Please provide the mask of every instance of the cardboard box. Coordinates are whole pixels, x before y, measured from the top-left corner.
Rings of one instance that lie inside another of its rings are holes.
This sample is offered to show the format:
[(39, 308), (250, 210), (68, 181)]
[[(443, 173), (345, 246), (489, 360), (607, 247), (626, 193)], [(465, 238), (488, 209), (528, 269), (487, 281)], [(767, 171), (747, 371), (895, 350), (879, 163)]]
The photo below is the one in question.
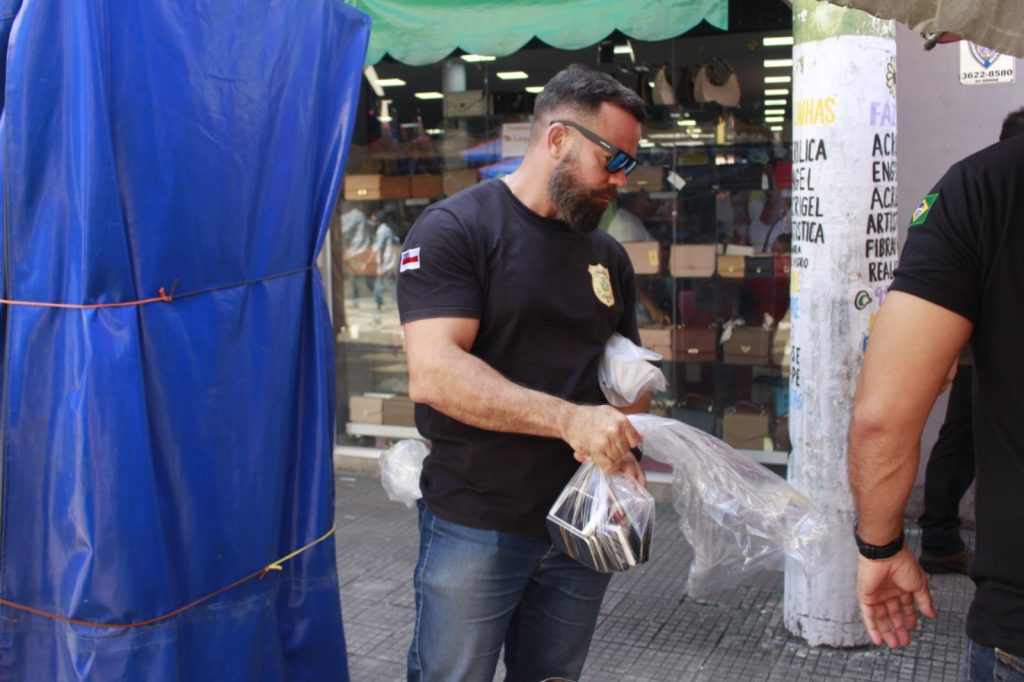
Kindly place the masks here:
[(430, 199), (438, 197), (442, 194), (442, 177), (438, 175), (423, 174), (410, 176), (410, 198), (426, 198)]
[(383, 424), (398, 426), (406, 426), (415, 427), (414, 404), (408, 396), (400, 395), (383, 400)]
[(467, 188), (476, 184), (478, 180), (478, 174), (476, 169), (456, 169), (454, 170), (444, 170), (442, 177), (442, 187), (444, 195), (450, 196), (463, 189)]
[(349, 421), (353, 423), (368, 424), (383, 424), (383, 407), (385, 398), (379, 395), (364, 395), (350, 396), (349, 401)]
[(656, 166), (648, 164), (640, 164), (627, 177), (627, 184), (622, 188), (621, 192), (634, 192), (642, 190), (649, 192), (657, 192), (662, 190), (664, 170), (660, 165)]
[(642, 275), (651, 275), (660, 273), (660, 244), (656, 241), (647, 241), (643, 242), (628, 242), (623, 245), (632, 263), (635, 274)]
[(345, 176), (344, 183), (344, 197), (346, 201), (365, 200), (401, 199), (410, 197), (410, 184), (408, 176), (386, 176), (378, 174), (353, 174)]

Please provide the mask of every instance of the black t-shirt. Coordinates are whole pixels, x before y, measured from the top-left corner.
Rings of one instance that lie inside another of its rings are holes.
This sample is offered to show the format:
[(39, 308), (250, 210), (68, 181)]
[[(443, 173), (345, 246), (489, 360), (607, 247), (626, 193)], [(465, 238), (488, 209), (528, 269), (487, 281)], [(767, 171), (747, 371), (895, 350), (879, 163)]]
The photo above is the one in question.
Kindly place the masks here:
[(915, 295), (962, 315), (975, 324), (971, 342), (975, 363), (976, 388), (973, 411), (977, 473), (976, 486), (977, 549), (970, 574), (978, 587), (967, 620), (967, 634), (980, 644), (1024, 656), (1024, 351), (1024, 307), (1024, 136), (985, 149), (953, 166), (916, 210), (892, 288)]
[[(513, 382), (582, 404), (606, 404), (598, 383), (597, 368), (605, 344), (615, 331), (639, 343), (634, 306), (634, 275), (625, 251), (612, 237), (600, 231), (584, 234), (571, 231), (563, 222), (542, 218), (522, 204), (502, 181), (494, 180), (474, 186), (428, 208), (414, 225), (405, 243), (397, 286), (401, 323), (437, 317), (468, 317), (481, 321), (471, 352)], [(421, 481), (424, 501), (438, 517), (468, 526), (546, 539), (545, 516), (563, 487), (578, 467), (569, 445), (562, 440), (489, 431), (469, 426), (425, 405), (416, 405), (416, 424), (421, 434), (432, 441), (431, 455), (425, 460)]]

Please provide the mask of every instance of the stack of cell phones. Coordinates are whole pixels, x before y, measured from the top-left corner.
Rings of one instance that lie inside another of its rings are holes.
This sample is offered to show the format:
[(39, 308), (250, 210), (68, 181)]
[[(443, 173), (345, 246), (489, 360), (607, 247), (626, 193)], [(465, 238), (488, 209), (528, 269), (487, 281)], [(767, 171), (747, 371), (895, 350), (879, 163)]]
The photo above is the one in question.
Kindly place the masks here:
[(605, 573), (623, 571), (648, 560), (653, 522), (653, 499), (649, 511), (642, 505), (644, 513), (637, 514), (636, 504), (629, 504), (617, 498), (610, 485), (593, 485), (594, 481), (574, 477), (559, 496), (547, 517), (549, 533), (556, 547), (562, 552), (596, 571)]

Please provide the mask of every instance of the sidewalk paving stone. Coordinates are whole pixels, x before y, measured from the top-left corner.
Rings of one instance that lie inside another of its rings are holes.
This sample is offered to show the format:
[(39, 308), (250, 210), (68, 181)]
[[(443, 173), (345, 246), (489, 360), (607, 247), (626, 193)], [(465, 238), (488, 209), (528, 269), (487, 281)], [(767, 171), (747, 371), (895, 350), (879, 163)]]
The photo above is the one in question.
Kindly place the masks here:
[[(940, 617), (923, 622), (909, 647), (895, 651), (872, 647), (844, 649), (813, 647), (788, 632), (783, 622), (783, 573), (768, 570), (736, 587), (703, 600), (685, 595), (686, 574), (692, 553), (679, 531), (677, 515), (670, 504), (658, 504), (651, 562), (614, 577), (605, 600), (582, 679), (590, 682), (782, 682), (840, 680), (940, 682), (958, 680), (959, 660), (964, 640), (963, 624), (974, 586), (964, 575), (931, 576), (931, 588)], [(351, 678), (355, 682), (405, 680), (405, 658), (415, 614), (411, 579), (417, 555), (416, 511), (388, 500), (376, 478), (341, 474), (336, 477), (337, 554)], [(920, 535), (908, 522), (908, 540), (915, 549)], [(500, 664), (496, 680), (504, 678)]]

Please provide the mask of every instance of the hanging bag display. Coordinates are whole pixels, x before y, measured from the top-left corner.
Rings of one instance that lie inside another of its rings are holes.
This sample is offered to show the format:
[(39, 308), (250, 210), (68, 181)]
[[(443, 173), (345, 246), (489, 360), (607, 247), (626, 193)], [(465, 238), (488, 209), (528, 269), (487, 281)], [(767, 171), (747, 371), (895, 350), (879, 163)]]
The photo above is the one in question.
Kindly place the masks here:
[(724, 107), (736, 107), (740, 104), (741, 92), (738, 77), (732, 67), (719, 58), (714, 58), (701, 64), (696, 73), (694, 85), (694, 94), (697, 102), (715, 102)]

